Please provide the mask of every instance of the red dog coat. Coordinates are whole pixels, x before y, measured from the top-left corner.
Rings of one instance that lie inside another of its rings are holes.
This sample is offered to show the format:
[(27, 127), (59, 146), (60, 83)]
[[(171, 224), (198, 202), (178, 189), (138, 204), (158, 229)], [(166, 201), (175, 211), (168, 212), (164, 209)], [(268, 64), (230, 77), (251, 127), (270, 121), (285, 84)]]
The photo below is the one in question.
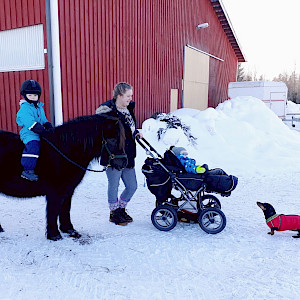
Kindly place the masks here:
[(300, 229), (300, 216), (296, 215), (286, 215), (282, 214), (280, 215), (276, 214), (266, 220), (267, 224), (270, 228), (274, 227), (279, 228), (276, 230), (280, 231), (291, 230), (297, 229)]

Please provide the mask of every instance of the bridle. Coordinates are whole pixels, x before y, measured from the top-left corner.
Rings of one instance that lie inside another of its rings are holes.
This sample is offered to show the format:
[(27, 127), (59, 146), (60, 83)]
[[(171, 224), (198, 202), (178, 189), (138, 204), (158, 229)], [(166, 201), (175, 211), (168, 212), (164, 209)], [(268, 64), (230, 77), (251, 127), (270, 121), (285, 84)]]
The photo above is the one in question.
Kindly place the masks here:
[(121, 158), (127, 158), (127, 157), (126, 153), (117, 155), (112, 153), (111, 152), (108, 147), (107, 145), (107, 141), (104, 139), (102, 139), (101, 155), (103, 151), (103, 149), (107, 149), (106, 150), (108, 153), (109, 154), (108, 163), (110, 165), (111, 160)]

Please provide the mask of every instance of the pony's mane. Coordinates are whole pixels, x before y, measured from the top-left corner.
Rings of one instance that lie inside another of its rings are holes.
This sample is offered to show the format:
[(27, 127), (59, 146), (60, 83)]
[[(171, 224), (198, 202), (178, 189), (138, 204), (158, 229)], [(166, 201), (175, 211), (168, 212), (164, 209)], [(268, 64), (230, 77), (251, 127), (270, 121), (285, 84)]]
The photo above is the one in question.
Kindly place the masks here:
[[(63, 124), (54, 128), (53, 132), (46, 135), (45, 138), (49, 140), (57, 146), (61, 148), (66, 147), (71, 143), (75, 142), (75, 143), (83, 145), (85, 150), (88, 148), (93, 148), (95, 145), (100, 151), (102, 137), (107, 138), (107, 133), (111, 134), (115, 130), (111, 131), (112, 127), (110, 126), (116, 126), (116, 136), (112, 136), (112, 138), (116, 138), (118, 142), (118, 146), (119, 150), (124, 149), (125, 145), (125, 131), (121, 121), (118, 118), (103, 114), (100, 115), (97, 114), (93, 115), (81, 116), (66, 122)], [(111, 121), (111, 124), (110, 124), (106, 121)]]
[(66, 122), (58, 127), (55, 127), (53, 133), (47, 136), (54, 142), (58, 145), (63, 145), (68, 144), (71, 142), (77, 142), (84, 145), (86, 147), (93, 147), (95, 142), (95, 137), (100, 135), (100, 131), (102, 130), (102, 125), (105, 118), (101, 116), (97, 115), (89, 115), (87, 116), (81, 116)]

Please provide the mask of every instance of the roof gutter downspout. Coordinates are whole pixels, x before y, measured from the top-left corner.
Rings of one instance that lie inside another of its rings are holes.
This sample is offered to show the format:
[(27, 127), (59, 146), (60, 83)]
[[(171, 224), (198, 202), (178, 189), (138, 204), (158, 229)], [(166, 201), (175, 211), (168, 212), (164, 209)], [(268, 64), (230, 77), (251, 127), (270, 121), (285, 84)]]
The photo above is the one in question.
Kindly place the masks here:
[(61, 81), (60, 55), (59, 29), (58, 8), (58, 0), (46, 0), (47, 31), (48, 55), (49, 77), (49, 86), (51, 106), (51, 119), (52, 123), (56, 126), (61, 125), (63, 122), (62, 104)]

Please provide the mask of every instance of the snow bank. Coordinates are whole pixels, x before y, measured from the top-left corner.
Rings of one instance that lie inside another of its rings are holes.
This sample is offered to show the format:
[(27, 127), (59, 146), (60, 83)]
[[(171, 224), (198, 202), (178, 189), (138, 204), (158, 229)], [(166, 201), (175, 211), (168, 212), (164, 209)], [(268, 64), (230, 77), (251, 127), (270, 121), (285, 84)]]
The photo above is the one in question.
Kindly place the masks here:
[(166, 128), (167, 123), (162, 121), (151, 119), (144, 121), (142, 128), (144, 136), (161, 154), (172, 145), (183, 146), (187, 148), (191, 157), (194, 157), (199, 164), (207, 163), (210, 168), (220, 167), (231, 173), (242, 174), (267, 174), (272, 172), (296, 170), (300, 164), (300, 133), (289, 129), (261, 100), (253, 97), (236, 97), (218, 105), (217, 109), (209, 108), (203, 111), (192, 109), (179, 109), (171, 114), (181, 119), (181, 123), (189, 125), (191, 135), (196, 138), (196, 145), (191, 143), (182, 129), (180, 127), (168, 129), (158, 141), (157, 132), (160, 128)]

